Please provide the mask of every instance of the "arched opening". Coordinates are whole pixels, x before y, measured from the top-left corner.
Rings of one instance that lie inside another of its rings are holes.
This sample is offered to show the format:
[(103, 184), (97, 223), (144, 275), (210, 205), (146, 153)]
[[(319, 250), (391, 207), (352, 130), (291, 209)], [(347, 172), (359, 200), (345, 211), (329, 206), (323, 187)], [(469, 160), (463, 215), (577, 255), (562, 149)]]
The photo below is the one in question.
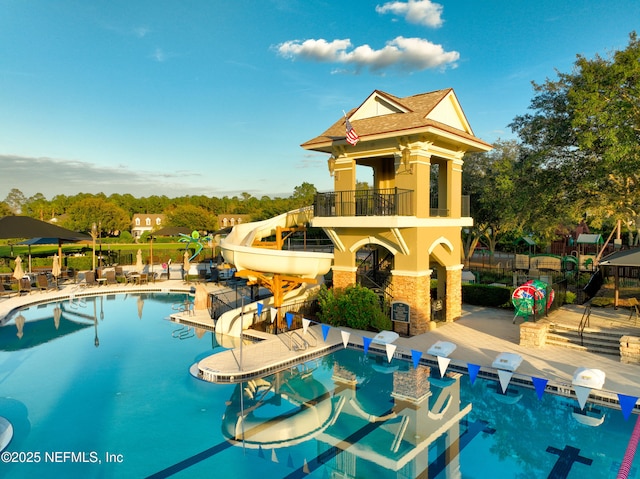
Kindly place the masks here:
[(384, 313), (393, 298), (391, 282), (392, 278), (391, 272), (394, 267), (394, 253), (380, 244), (368, 243), (359, 248), (356, 252), (356, 282), (361, 285), (375, 292), (379, 296)]

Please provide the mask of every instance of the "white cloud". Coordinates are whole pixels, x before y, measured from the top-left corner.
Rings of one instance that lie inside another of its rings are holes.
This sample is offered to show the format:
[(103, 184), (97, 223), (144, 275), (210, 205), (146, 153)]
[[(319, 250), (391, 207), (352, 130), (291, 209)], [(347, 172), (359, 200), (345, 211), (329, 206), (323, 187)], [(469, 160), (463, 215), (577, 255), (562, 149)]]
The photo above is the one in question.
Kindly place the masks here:
[(382, 14), (391, 13), (399, 16), (403, 16), (407, 22), (435, 28), (439, 27), (444, 23), (441, 17), (443, 6), (428, 0), (408, 0), (408, 2), (395, 1), (376, 6), (376, 12)]
[(167, 56), (164, 51), (160, 48), (157, 48), (151, 56), (154, 60), (161, 63), (167, 60)]
[(407, 38), (400, 36), (388, 41), (382, 49), (376, 50), (366, 44), (351, 49), (353, 43), (348, 39), (334, 40), (330, 42), (323, 39), (312, 39), (303, 41), (295, 40), (284, 42), (276, 47), (278, 54), (285, 58), (295, 59), (299, 58), (316, 61), (339, 63), (351, 66), (357, 71), (367, 68), (374, 72), (379, 72), (388, 68), (394, 67), (404, 71), (417, 71), (434, 68), (450, 66), (454, 67), (460, 55), (457, 51), (446, 52), (442, 46), (420, 38)]

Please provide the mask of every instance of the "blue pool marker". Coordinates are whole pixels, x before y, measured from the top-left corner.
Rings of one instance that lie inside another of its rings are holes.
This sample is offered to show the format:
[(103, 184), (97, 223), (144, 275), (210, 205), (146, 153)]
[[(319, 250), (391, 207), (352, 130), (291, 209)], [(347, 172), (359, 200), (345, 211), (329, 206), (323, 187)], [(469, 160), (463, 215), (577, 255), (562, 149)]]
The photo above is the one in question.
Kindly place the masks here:
[(543, 398), (542, 397), (545, 391), (547, 383), (548, 383), (548, 379), (539, 378), (535, 377), (532, 377), (532, 381), (533, 383), (539, 400)]
[(366, 355), (368, 351), (370, 345), (372, 341), (372, 338), (366, 337), (367, 336), (363, 337), (364, 353)]
[(638, 397), (630, 396), (625, 395), (618, 393), (618, 398), (621, 409), (625, 420), (627, 420), (629, 417), (638, 400)]
[(321, 324), (323, 336), (324, 341), (326, 341), (330, 326), (326, 324)]
[(414, 368), (417, 368), (423, 352), (415, 350), (411, 350), (412, 357), (413, 361), (413, 364)]
[(293, 314), (289, 312), (288, 311), (285, 315), (288, 329), (291, 329), (292, 322), (293, 318)]
[(479, 365), (468, 363), (467, 366), (471, 383), (473, 385), (476, 379), (476, 378), (481, 366)]

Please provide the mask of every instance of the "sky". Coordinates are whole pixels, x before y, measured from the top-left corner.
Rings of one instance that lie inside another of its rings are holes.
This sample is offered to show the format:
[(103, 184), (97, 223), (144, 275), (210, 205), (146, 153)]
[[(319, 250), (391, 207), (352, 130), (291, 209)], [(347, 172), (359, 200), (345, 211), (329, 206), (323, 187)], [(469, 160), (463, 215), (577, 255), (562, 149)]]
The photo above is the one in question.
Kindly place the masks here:
[(334, 189), (325, 154), (305, 151), (300, 144), (318, 135), (377, 90), (401, 97), (452, 87), (476, 136), (487, 142), (515, 138), (508, 126), (515, 117), (526, 113), (533, 95), (532, 83), (556, 78), (556, 71), (571, 73), (577, 54), (590, 58), (626, 48), (631, 31), (640, 31), (640, 3), (636, 0), (537, 0), (446, 0), (350, 1), (316, 0), (0, 0), (0, 200), (16, 187), (29, 197), (41, 192), (48, 200), (58, 194), (73, 195), (78, 193), (131, 194), (136, 197), (202, 195), (219, 197), (240, 195), (289, 197), (301, 183), (312, 183), (320, 192)]

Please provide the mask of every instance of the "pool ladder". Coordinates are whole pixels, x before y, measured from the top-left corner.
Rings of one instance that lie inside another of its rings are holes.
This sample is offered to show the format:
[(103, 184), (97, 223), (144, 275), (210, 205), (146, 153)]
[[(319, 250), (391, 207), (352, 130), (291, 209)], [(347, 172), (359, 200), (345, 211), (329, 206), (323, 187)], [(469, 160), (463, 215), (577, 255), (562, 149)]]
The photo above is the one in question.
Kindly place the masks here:
[(193, 337), (195, 334), (195, 332), (193, 328), (189, 326), (182, 326), (172, 332), (172, 337), (175, 338), (183, 340), (186, 339)]

